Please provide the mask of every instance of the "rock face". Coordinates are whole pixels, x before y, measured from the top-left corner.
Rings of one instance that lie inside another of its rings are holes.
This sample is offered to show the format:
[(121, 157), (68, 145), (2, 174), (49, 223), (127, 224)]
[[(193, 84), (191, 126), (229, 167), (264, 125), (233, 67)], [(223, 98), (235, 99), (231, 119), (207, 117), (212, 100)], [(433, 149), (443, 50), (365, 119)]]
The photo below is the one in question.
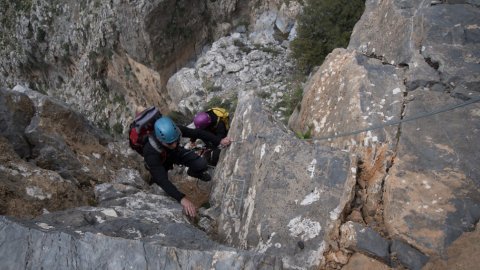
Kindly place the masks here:
[(33, 103), (26, 95), (9, 91), (6, 89), (0, 89), (1, 96), (0, 101), (0, 124), (2, 128), (0, 131), (0, 135), (9, 140), (15, 151), (21, 158), (28, 158), (31, 154), (30, 146), (24, 132), (26, 127), (28, 126), (35, 112)]
[[(122, 156), (116, 156), (118, 164), (124, 168), (108, 167), (110, 172), (108, 180), (99, 172), (94, 188), (96, 206), (73, 207), (63, 211), (52, 211), (28, 220), (0, 217), (0, 258), (2, 269), (14, 269), (23, 266), (53, 269), (118, 268), (149, 268), (161, 266), (167, 268), (260, 269), (314, 269), (324, 261), (323, 253), (330, 242), (334, 240), (345, 210), (350, 202), (355, 183), (351, 157), (346, 153), (300, 141), (290, 132), (278, 127), (263, 109), (259, 98), (250, 90), (240, 96), (235, 119), (232, 123), (231, 134), (238, 141), (223, 154), (223, 160), (215, 172), (211, 208), (201, 212), (201, 220), (197, 223), (184, 217), (181, 206), (156, 186), (148, 186), (142, 177), (141, 170), (122, 161)], [(84, 119), (44, 96), (31, 97), (38, 119), (25, 128), (42, 135), (35, 145), (43, 150), (47, 145), (55, 154), (58, 149), (48, 143), (54, 131), (58, 134), (57, 143), (67, 154), (74, 153), (78, 154), (72, 165), (65, 163), (62, 167), (69, 168), (78, 163), (85, 164), (85, 175), (94, 169), (78, 157), (87, 157), (92, 147), (87, 142), (96, 138), (88, 123), (81, 124)], [(55, 174), (47, 179), (38, 179), (40, 183), (56, 189), (60, 196), (65, 196), (57, 183), (51, 185), (49, 181), (75, 183), (80, 171), (70, 174)], [(51, 190), (41, 186), (35, 190), (37, 199), (50, 199), (47, 193)], [(214, 241), (202, 229), (206, 219), (213, 221), (208, 233), (221, 243)], [(6, 179), (11, 179), (17, 174), (2, 167)], [(75, 141), (69, 127), (77, 123)], [(40, 165), (34, 150), (31, 157), (32, 163)], [(50, 122), (43, 118), (50, 107)], [(40, 171), (52, 174), (54, 166)], [(103, 149), (93, 141), (96, 152)], [(15, 89), (32, 94), (29, 89)], [(96, 160), (97, 167), (101, 168), (100, 161)]]
[[(290, 58), (287, 44), (277, 41), (273, 44), (266, 44), (256, 45), (246, 34), (237, 32), (221, 38), (213, 43), (211, 48), (200, 57), (192, 68), (183, 68), (169, 79), (167, 86), (168, 92), (173, 101), (170, 105), (170, 109), (193, 115), (200, 110), (210, 101), (216, 99), (223, 99), (225, 103), (234, 103), (237, 98), (237, 92), (245, 90), (254, 90), (258, 96), (266, 97), (264, 103), (272, 109), (279, 102), (282, 96), (292, 91), (291, 86), (289, 82), (294, 66)], [(281, 111), (277, 110), (276, 115), (281, 119)]]
[[(209, 239), (204, 232), (190, 224), (182, 213), (181, 206), (162, 192), (158, 193), (150, 189), (147, 194), (141, 189), (146, 190), (139, 175), (134, 173), (127, 174), (124, 172), (123, 176), (118, 176), (112, 183), (99, 185), (95, 190), (99, 203), (97, 207), (84, 207), (48, 214), (29, 221), (17, 221), (4, 217), (0, 217), (0, 256), (2, 269), (34, 268), (63, 269), (117, 269), (121, 268), (146, 269), (166, 268), (185, 269), (197, 268), (208, 269), (281, 269), (281, 262), (274, 257), (263, 255), (248, 251), (239, 251), (216, 243)], [(113, 190), (118, 196), (108, 196)]]
[(254, 250), (262, 254), (270, 254), (282, 257), (284, 265), (290, 268), (303, 267), (315, 267), (323, 261), (323, 254), (330, 237), (330, 233), (337, 225), (353, 190), (354, 184), (354, 173), (349, 155), (340, 151), (334, 151), (328, 148), (313, 145), (297, 138), (271, 121), (267, 113), (262, 110), (260, 99), (251, 92), (247, 92), (240, 95), (236, 113), (229, 134), (236, 142), (226, 151), (214, 177), (218, 182), (214, 188), (211, 201), (214, 207), (208, 210), (214, 213), (212, 218), (216, 221), (217, 235), (225, 242), (238, 248)]
[[(319, 71), (314, 74), (306, 87), (299, 114), (293, 116), (290, 120), (290, 125), (294, 130), (305, 131), (310, 128), (312, 133), (319, 137), (333, 137), (338, 133), (354, 131), (358, 129), (371, 127), (388, 121), (399, 120), (401, 115), (403, 100), (402, 88), (404, 89), (403, 83), (399, 78), (404, 74), (402, 70), (389, 65), (383, 65), (380, 60), (369, 58), (353, 50), (335, 49), (327, 58)], [(374, 136), (370, 133), (362, 135), (360, 144), (367, 145), (385, 138), (389, 135), (380, 130)], [(356, 140), (351, 141), (349, 137), (334, 140), (331, 144), (339, 148), (343, 148), (359, 144)], [(395, 134), (395, 128), (391, 130)]]
[[(465, 231), (472, 230), (480, 217), (480, 203), (479, 180), (480, 174), (477, 165), (471, 162), (479, 159), (477, 146), (473, 142), (473, 138), (480, 128), (480, 116), (476, 116), (475, 112), (480, 108), (477, 103), (466, 108), (462, 108), (430, 119), (422, 119), (413, 124), (407, 124), (402, 126), (395, 164), (390, 171), (391, 175), (386, 183), (385, 210), (385, 217), (386, 225), (391, 233), (415, 243), (424, 252), (434, 254), (439, 251), (443, 251), (448, 245)], [(441, 106), (460, 103), (459, 101), (444, 94), (418, 91), (413, 93), (414, 99), (407, 108), (406, 117), (426, 111), (430, 111)], [(465, 130), (464, 125), (470, 127)]]
[[(108, 137), (96, 129), (83, 117), (62, 103), (23, 87), (15, 87), (14, 91), (6, 89), (0, 90), (0, 103), (6, 105), (0, 121), (12, 129), (1, 130), (0, 143), (0, 203), (0, 269), (34, 268), (63, 269), (133, 268), (137, 269), (154, 268), (281, 269), (283, 264), (279, 258), (250, 251), (237, 250), (214, 242), (183, 215), (181, 206), (155, 185), (149, 187), (144, 180), (142, 163), (137, 154), (127, 148), (126, 143), (108, 143)], [(16, 136), (24, 137), (25, 145), (9, 139)], [(17, 152), (28, 155), (22, 159)], [(25, 216), (32, 219), (17, 219)]]
[(8, 140), (0, 136), (0, 149), (2, 153), (0, 169), (0, 201), (1, 205), (0, 210), (0, 215), (11, 215), (25, 217), (29, 217), (41, 214), (44, 210), (53, 211), (88, 204), (90, 198), (93, 202), (93, 193), (85, 192), (77, 185), (72, 181), (64, 179), (57, 173), (39, 168), (23, 160), (15, 153)]
[[(2, 60), (0, 78), (8, 84), (30, 81), (32, 87), (73, 104), (98, 124), (104, 118), (107, 126), (123, 125), (132, 112), (123, 105), (152, 103), (164, 109), (197, 110), (202, 105), (201, 96), (213, 97), (218, 89), (234, 96), (240, 88), (254, 88), (240, 94), (229, 134), (235, 141), (223, 154), (215, 172), (209, 210), (202, 209), (199, 222), (185, 219), (179, 205), (155, 186), (147, 186), (142, 160), (123, 143), (116, 143), (67, 105), (22, 86), (0, 90), (0, 214), (31, 220), (0, 217), (0, 268), (90, 269), (105, 268), (306, 269), (352, 267), (356, 261), (364, 267), (421, 269), (431, 257), (441, 264), (449, 254), (458, 254), (458, 243), (477, 227), (480, 218), (479, 155), (480, 106), (479, 101), (479, 1), (367, 1), (365, 14), (355, 28), (349, 47), (333, 51), (307, 84), (301, 106), (290, 120), (290, 127), (304, 134), (310, 129), (314, 140), (299, 140), (264, 109), (259, 96), (277, 78), (288, 72), (289, 66), (277, 65), (274, 50), (285, 58), (289, 42), (281, 43), (275, 38), (277, 30), (284, 34), (293, 32), (289, 15), (297, 7), (291, 2), (282, 4), (281, 11), (265, 9), (249, 34), (242, 29), (214, 43), (192, 68), (183, 69), (168, 81), (168, 93), (157, 90), (164, 86), (169, 75), (199, 49), (206, 37), (228, 32), (231, 26), (224, 22), (236, 8), (247, 4), (235, 1), (208, 1), (199, 6), (190, 5), (185, 1), (118, 1), (109, 2), (75, 2), (55, 3), (19, 1), (2, 5)], [(201, 27), (209, 18), (218, 19), (217, 30)], [(274, 85), (281, 94), (286, 81), (278, 80)], [(264, 1), (264, 6), (279, 5), (276, 1)], [(181, 168), (173, 178), (183, 178)], [(191, 180), (187, 178), (181, 184), (187, 186)], [(7, 41), (6, 34), (16, 38)], [(264, 64), (273, 61), (269, 69)]]
[(304, 132), (310, 128), (318, 144), (342, 148), (356, 153), (358, 157), (357, 185), (350, 218), (376, 230), (384, 237), (394, 240), (391, 247), (393, 264), (398, 263), (412, 269), (420, 269), (429, 256), (443, 256), (451, 243), (465, 232), (473, 230), (480, 217), (480, 173), (477, 164), (480, 159), (478, 144), (474, 142), (480, 129), (479, 76), (480, 41), (478, 35), (480, 9), (477, 4), (466, 1), (445, 2), (433, 1), (367, 1), (365, 13), (355, 27), (348, 50), (338, 49), (331, 53), (317, 72), (313, 75), (305, 90), (301, 108), (290, 118), (290, 127)]
[(1, 180), (1, 214), (19, 216), (34, 216), (40, 214), (44, 211), (52, 211), (95, 202), (91, 188), (98, 183), (109, 182), (120, 169), (131, 168), (143, 172), (143, 165), (132, 153), (128, 156), (126, 143), (113, 143), (109, 137), (92, 126), (85, 118), (62, 103), (23, 87), (16, 87), (14, 91), (6, 89), (0, 89), (0, 102), (3, 112), (1, 117), (2, 129), (0, 135), (0, 143), (2, 151), (0, 168)]
[(221, 24), (229, 21), (236, 10), (237, 0), (203, 1), (193, 4), (188, 1), (158, 0), (126, 1), (117, 0), (108, 2), (100, 1), (83, 2), (73, 1), (52, 2), (48, 1), (23, 1), (3, 3), (1, 8), (0, 69), (0, 86), (12, 88), (17, 84), (26, 85), (35, 90), (58, 98), (73, 106), (97, 125), (114, 129), (112, 133), (121, 133), (134, 112), (136, 105), (156, 105), (166, 111), (170, 100), (164, 88), (168, 79), (174, 72), (202, 50), (203, 46)]
[(408, 65), (407, 80), (406, 85), (408, 91), (425, 86), (430, 87), (434, 84), (442, 85), (435, 87), (437, 91), (449, 90), (455, 92), (459, 91), (468, 97), (468, 92), (478, 88), (480, 67), (478, 63), (479, 54), (478, 50), (479, 42), (478, 18), (480, 11), (477, 5), (464, 1), (451, 1), (456, 3), (435, 4), (435, 1), (403, 1), (399, 2), (387, 1), (379, 4), (375, 1), (367, 1), (367, 10), (361, 22), (355, 27), (349, 47), (370, 55), (374, 55), (393, 65), (402, 64)]
[(480, 239), (480, 227), (478, 223), (475, 231), (469, 232), (464, 234), (452, 243), (447, 250), (447, 258), (437, 258), (430, 261), (424, 268), (426, 270), (455, 268), (460, 269), (474, 269), (480, 264), (480, 259), (478, 255), (480, 251), (480, 247), (478, 246), (478, 242)]
[(286, 121), (284, 98), (288, 96), (299, 87), (294, 77), (295, 72), (294, 63), (290, 56), (289, 44), (290, 36), (294, 31), (295, 18), (302, 8), (297, 1), (288, 1), (288, 3), (276, 3), (279, 1), (260, 1), (255, 9), (251, 8), (252, 25), (250, 25), (248, 30), (242, 25), (234, 28), (207, 47), (193, 64), (183, 68), (170, 77), (166, 86), (170, 99), (169, 110), (177, 111), (187, 115), (192, 115), (201, 110), (210, 109), (212, 103), (217, 103), (213, 106), (231, 107), (235, 105), (238, 91), (253, 90), (264, 99), (264, 103), (269, 109), (273, 110), (277, 119)]
[[(90, 2), (64, 1), (60, 3), (48, 1), (24, 1), (2, 4), (0, 31), (2, 35), (0, 39), (0, 87), (12, 88), (18, 84), (55, 97), (71, 105), (96, 125), (109, 129), (111, 134), (123, 134), (138, 105), (146, 107), (154, 105), (167, 112), (175, 108), (179, 95), (165, 89), (170, 76), (201, 54), (207, 42), (223, 37), (236, 28), (245, 32), (248, 25), (258, 45), (277, 45), (273, 34), (280, 32), (287, 36), (294, 24), (294, 18), (301, 8), (297, 1), (289, 1), (289, 5), (275, 1), (261, 1), (262, 3), (235, 0), (201, 1), (148, 0), (136, 1), (115, 0), (110, 2), (94, 1)], [(224, 69), (229, 73), (245, 70), (243, 63), (234, 63)], [(267, 71), (274, 74), (278, 71), (274, 68)], [(269, 17), (266, 21), (258, 18)], [(183, 92), (181, 87), (177, 92)]]
[[(266, 257), (260, 257), (256, 254), (245, 252), (239, 253), (228, 250), (212, 247), (205, 250), (193, 250), (161, 245), (154, 241), (146, 243), (141, 241), (106, 236), (99, 233), (61, 232), (48, 227), (42, 229), (41, 225), (21, 225), (10, 221), (4, 217), (0, 217), (0, 228), (2, 232), (2, 240), (12, 245), (2, 245), (1, 251), (2, 269), (18, 269), (18, 267), (32, 268), (65, 269), (117, 269), (121, 268), (152, 269), (160, 268), (173, 269), (190, 269), (194, 268), (209, 269), (281, 269), (281, 265), (276, 261)], [(191, 238), (195, 235), (189, 235), (186, 241)], [(45, 245), (53, 249), (44, 249)]]

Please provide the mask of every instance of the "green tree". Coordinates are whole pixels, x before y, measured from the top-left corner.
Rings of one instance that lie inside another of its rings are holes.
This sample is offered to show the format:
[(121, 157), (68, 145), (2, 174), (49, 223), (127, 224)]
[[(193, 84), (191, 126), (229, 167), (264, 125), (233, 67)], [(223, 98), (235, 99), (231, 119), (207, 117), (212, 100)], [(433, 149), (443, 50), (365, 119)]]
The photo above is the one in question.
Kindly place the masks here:
[(294, 59), (295, 58), (300, 69), (308, 73), (313, 67), (321, 64), (325, 58), (333, 49), (341, 47), (345, 48), (347, 46), (354, 26), (361, 16), (364, 10), (365, 4), (365, 0), (307, 0), (302, 14), (299, 15), (298, 20), (297, 37), (293, 40), (291, 45)]

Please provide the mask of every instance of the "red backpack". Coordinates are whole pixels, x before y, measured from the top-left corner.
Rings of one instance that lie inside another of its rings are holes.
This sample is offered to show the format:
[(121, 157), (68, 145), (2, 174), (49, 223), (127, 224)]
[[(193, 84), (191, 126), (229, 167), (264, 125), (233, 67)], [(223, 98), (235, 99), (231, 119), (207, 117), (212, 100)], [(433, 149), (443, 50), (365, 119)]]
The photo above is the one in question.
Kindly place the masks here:
[(153, 106), (152, 106), (138, 114), (137, 115), (134, 120), (130, 125), (129, 138), (129, 143), (131, 148), (143, 156), (143, 148), (145, 144), (148, 140), (148, 136), (154, 133), (154, 125), (156, 120), (162, 116), (159, 110)]

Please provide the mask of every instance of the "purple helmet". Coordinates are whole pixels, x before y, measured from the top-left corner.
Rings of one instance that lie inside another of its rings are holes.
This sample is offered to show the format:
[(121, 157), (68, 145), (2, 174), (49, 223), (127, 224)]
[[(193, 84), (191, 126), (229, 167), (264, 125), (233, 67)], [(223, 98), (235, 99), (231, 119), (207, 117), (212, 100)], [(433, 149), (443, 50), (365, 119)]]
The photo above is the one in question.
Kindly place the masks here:
[(205, 112), (200, 112), (198, 113), (197, 113), (194, 119), (194, 124), (197, 129), (204, 129), (210, 125), (211, 123), (211, 119), (209, 115)]

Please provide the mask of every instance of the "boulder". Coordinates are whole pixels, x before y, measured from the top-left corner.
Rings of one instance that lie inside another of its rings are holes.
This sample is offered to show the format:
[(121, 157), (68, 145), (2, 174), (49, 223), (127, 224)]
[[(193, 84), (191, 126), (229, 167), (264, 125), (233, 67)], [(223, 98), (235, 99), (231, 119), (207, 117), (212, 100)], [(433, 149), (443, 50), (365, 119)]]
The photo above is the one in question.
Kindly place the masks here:
[(25, 129), (29, 124), (35, 112), (35, 109), (31, 100), (25, 94), (13, 92), (3, 88), (0, 88), (0, 126), (2, 127), (0, 130), (0, 136), (4, 136), (10, 143), (13, 147), (16, 153), (22, 158), (29, 158), (31, 154), (30, 146), (26, 137), (25, 136)]
[(299, 2), (295, 1), (290, 1), (287, 3), (282, 3), (282, 4), (277, 15), (277, 17), (275, 23), (276, 28), (282, 33), (285, 34), (289, 34), (291, 31), (296, 21), (296, 18), (301, 11), (302, 7)]
[(264, 98), (264, 103), (269, 107), (275, 110), (275, 116), (282, 121), (284, 118), (282, 111), (275, 106), (282, 101), (275, 96), (276, 92), (287, 95), (292, 91), (290, 76), (293, 70), (293, 64), (288, 55), (288, 49), (278, 45), (259, 46), (254, 44), (252, 39), (245, 34), (233, 33), (231, 35), (223, 37), (213, 43), (211, 48), (203, 53), (191, 68), (182, 68), (170, 78), (167, 84), (167, 89), (172, 101), (169, 105), (169, 109), (189, 115), (205, 109), (211, 103), (220, 104), (217, 100), (221, 100), (221, 105), (226, 107), (234, 105), (238, 90), (253, 89)]
[[(341, 149), (354, 147), (358, 145), (368, 146), (380, 142), (394, 140), (391, 133), (387, 133), (382, 129), (355, 133), (355, 131), (372, 128), (386, 123), (400, 119), (405, 89), (403, 82), (399, 79), (404, 74), (402, 70), (389, 65), (383, 65), (379, 59), (369, 58), (356, 51), (340, 49), (336, 49), (328, 55), (323, 65), (309, 80), (305, 88), (303, 98), (298, 111), (290, 117), (289, 126), (294, 130), (304, 133), (310, 130), (313, 136), (320, 139), (326, 144), (337, 147)], [(395, 133), (397, 127), (387, 127), (385, 129)]]
[(385, 239), (371, 228), (365, 227), (360, 224), (353, 222), (349, 221), (341, 226), (341, 246), (364, 254), (368, 254), (368, 256), (378, 259), (386, 263), (390, 263), (390, 258), (389, 249), (390, 245), (389, 241)]
[(174, 111), (179, 110), (185, 112), (196, 112), (200, 106), (199, 104), (202, 102), (206, 95), (205, 91), (203, 89), (201, 82), (195, 74), (195, 70), (191, 68), (183, 68), (173, 75), (168, 81), (166, 88), (172, 100), (170, 107), (170, 109)]
[(403, 265), (413, 270), (421, 270), (426, 263), (430, 259), (422, 253), (416, 249), (405, 243), (397, 240), (392, 240), (391, 251), (394, 257)]
[(278, 43), (274, 36), (274, 26), (277, 19), (277, 11), (268, 10), (263, 13), (260, 16), (253, 27), (253, 31), (249, 34), (249, 38), (251, 39), (253, 44), (263, 45), (276, 44)]

